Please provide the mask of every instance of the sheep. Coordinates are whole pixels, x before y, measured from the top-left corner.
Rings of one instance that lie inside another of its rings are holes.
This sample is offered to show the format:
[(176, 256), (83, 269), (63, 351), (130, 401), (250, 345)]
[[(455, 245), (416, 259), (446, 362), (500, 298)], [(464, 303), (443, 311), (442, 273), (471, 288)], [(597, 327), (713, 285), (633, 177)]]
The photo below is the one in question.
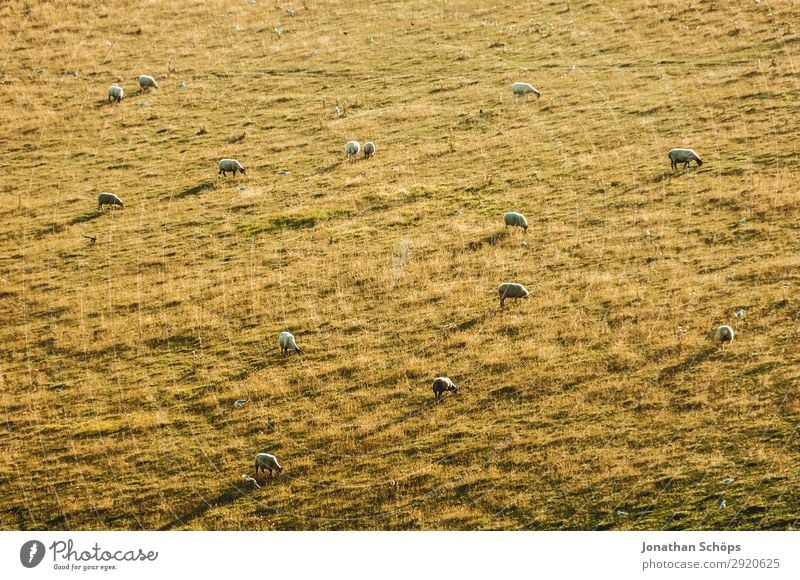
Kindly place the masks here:
[(227, 172), (231, 172), (236, 175), (237, 171), (242, 173), (244, 176), (245, 172), (245, 168), (241, 165), (239, 161), (235, 159), (221, 159), (218, 163), (219, 168), (218, 175), (222, 174), (224, 178), (227, 174)]
[(281, 348), (283, 356), (287, 356), (289, 350), (292, 349), (298, 354), (302, 354), (302, 350), (297, 346), (296, 341), (294, 335), (287, 331), (282, 331), (279, 336), (279, 344)]
[(435, 397), (435, 402), (440, 402), (444, 392), (448, 391), (458, 394), (458, 388), (449, 377), (437, 377), (433, 382), (433, 390)]
[(361, 147), (359, 141), (348, 141), (345, 147), (345, 154), (348, 159), (353, 159), (357, 156), (360, 151)]
[(283, 469), (274, 455), (266, 453), (258, 453), (255, 458), (255, 474), (257, 478), (259, 474), (259, 469), (265, 473), (266, 473), (268, 470), (271, 478), (273, 470), (277, 471), (279, 475)]
[(673, 148), (667, 153), (671, 161), (671, 168), (676, 171), (678, 163), (684, 163), (684, 169), (688, 168), (689, 164), (693, 160), (697, 162), (698, 167), (702, 165), (702, 161), (693, 149), (678, 148)]
[(540, 92), (530, 85), (531, 84), (520, 82), (516, 82), (512, 84), (512, 95), (520, 95), (535, 94), (537, 99), (540, 98)]
[(523, 285), (515, 283), (503, 283), (498, 288), (498, 292), (500, 300), (500, 307), (502, 310), (505, 298), (519, 298), (528, 299), (529, 295), (529, 292)]
[(154, 88), (158, 89), (159, 88), (156, 81), (152, 76), (146, 75), (142, 75), (138, 77), (138, 81), (141, 91), (150, 88)]
[(114, 101), (118, 103), (120, 102), (124, 95), (124, 92), (123, 88), (117, 85), (112, 85), (108, 90), (108, 102)]
[(106, 205), (124, 207), (122, 200), (114, 194), (105, 192), (98, 195), (98, 210), (102, 210), (102, 206)]
[(374, 143), (370, 141), (369, 141), (364, 144), (363, 150), (364, 152), (364, 158), (369, 158), (374, 155), (375, 151), (376, 151), (376, 147)]
[(721, 325), (715, 332), (714, 337), (715, 341), (721, 344), (728, 343), (732, 343), (734, 336), (734, 330), (730, 326), (726, 325)]
[(508, 212), (504, 214), (504, 222), (506, 227), (510, 226), (514, 226), (521, 227), (526, 233), (528, 228), (528, 224), (527, 220), (524, 215), (517, 212)]

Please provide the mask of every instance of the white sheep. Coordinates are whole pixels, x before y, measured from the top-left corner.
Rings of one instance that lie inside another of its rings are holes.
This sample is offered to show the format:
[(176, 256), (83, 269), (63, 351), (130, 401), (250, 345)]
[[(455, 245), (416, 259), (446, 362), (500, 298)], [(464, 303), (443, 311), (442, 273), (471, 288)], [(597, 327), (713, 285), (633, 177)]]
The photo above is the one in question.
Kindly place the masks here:
[(158, 88), (157, 83), (153, 76), (146, 75), (142, 75), (138, 77), (138, 81), (141, 91), (149, 88)]
[(370, 141), (369, 141), (364, 144), (364, 145), (363, 149), (365, 158), (369, 158), (373, 156), (376, 150), (376, 147), (374, 143)]
[(449, 392), (458, 393), (458, 387), (454, 384), (450, 378), (446, 377), (437, 377), (433, 383), (433, 390), (435, 397), (435, 401), (439, 402), (444, 392), (449, 391)]
[(124, 95), (124, 92), (123, 88), (117, 85), (112, 85), (108, 90), (108, 102), (114, 101), (118, 103), (120, 102)]
[(98, 209), (102, 209), (104, 205), (124, 207), (122, 200), (116, 195), (111, 193), (103, 192), (98, 195)]
[(498, 292), (500, 300), (500, 307), (502, 310), (505, 298), (519, 298), (528, 299), (529, 295), (529, 291), (522, 285), (517, 283), (503, 283), (498, 288)]
[(357, 156), (360, 151), (361, 147), (359, 141), (350, 141), (346, 143), (345, 150), (345, 154), (348, 159), (353, 159)]
[(227, 175), (227, 172), (231, 172), (236, 175), (237, 171), (245, 175), (245, 168), (241, 165), (239, 161), (235, 159), (221, 159), (218, 163), (219, 168), (218, 175), (223, 175), (223, 177)]
[(521, 227), (526, 233), (528, 228), (528, 223), (526, 217), (520, 213), (516, 212), (508, 212), (504, 214), (504, 222), (506, 227), (511, 226)]
[(268, 471), (271, 477), (274, 469), (278, 474), (282, 473), (283, 468), (278, 462), (277, 458), (274, 455), (266, 453), (258, 453), (255, 458), (255, 474), (257, 478), (259, 474), (259, 469), (265, 473)]
[(734, 336), (734, 330), (730, 326), (726, 325), (721, 325), (715, 332), (714, 337), (715, 341), (721, 344), (728, 343), (732, 343)]
[(298, 354), (302, 354), (302, 350), (297, 346), (296, 341), (294, 335), (287, 331), (282, 331), (279, 336), (279, 344), (281, 348), (283, 356), (287, 356), (289, 350), (292, 349)]
[(671, 168), (676, 171), (678, 163), (684, 163), (684, 169), (688, 168), (690, 161), (695, 160), (699, 168), (703, 164), (702, 161), (695, 151), (691, 149), (679, 148), (674, 148), (667, 153), (671, 161)]
[(528, 83), (518, 82), (512, 83), (512, 95), (520, 95), (535, 94), (537, 99), (540, 98), (540, 92)]

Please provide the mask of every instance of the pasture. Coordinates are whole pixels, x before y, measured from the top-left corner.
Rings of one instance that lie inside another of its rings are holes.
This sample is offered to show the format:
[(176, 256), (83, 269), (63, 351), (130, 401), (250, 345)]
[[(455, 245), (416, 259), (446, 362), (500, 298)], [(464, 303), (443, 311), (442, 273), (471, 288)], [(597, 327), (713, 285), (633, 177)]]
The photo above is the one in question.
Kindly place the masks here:
[[(8, 0), (0, 4), (0, 456), (0, 528), (8, 530), (528, 530), (797, 529), (800, 515), (800, 356), (798, 142), (800, 131), (797, 9), (789, 2), (558, 1), (489, 3), (467, 0), (288, 1)], [(278, 456), (284, 473), (249, 483), (258, 451)], [(672, 147), (693, 148), (704, 165), (672, 171), (667, 153)], [(532, 295), (498, 306), (497, 286), (505, 281), (524, 284)], [(373, 158), (345, 161), (344, 146), (350, 139), (377, 144)], [(431, 382), (448, 375), (460, 388), (435, 405)], [(282, 356), (277, 335), (288, 329), (304, 353)], [(247, 174), (217, 176), (220, 158), (240, 160)], [(737, 331), (733, 344), (715, 345), (713, 331), (724, 323)], [(511, 97), (512, 82), (530, 82), (542, 96)], [(527, 216), (528, 232), (502, 224), (508, 210)], [(118, 194), (126, 206), (96, 208), (100, 191)], [(108, 103), (108, 87), (117, 82), (127, 93), (119, 103)], [(140, 92), (136, 78), (152, 74), (160, 88)]]

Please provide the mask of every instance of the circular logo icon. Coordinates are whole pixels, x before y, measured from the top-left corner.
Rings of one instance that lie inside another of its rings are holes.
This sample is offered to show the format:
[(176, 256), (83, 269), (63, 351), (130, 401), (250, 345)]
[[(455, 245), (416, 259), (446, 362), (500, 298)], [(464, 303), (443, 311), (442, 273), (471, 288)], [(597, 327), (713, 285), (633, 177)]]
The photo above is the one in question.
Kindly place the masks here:
[(23, 566), (27, 568), (33, 568), (40, 564), (45, 555), (45, 547), (43, 543), (37, 540), (30, 540), (23, 544), (20, 551), (20, 560)]

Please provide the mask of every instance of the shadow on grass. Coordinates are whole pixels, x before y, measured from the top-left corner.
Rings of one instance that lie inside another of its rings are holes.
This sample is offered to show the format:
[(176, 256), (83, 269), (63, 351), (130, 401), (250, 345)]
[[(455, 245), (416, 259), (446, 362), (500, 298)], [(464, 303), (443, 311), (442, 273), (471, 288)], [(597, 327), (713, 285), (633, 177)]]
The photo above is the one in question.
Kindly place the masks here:
[(718, 351), (718, 348), (712, 346), (690, 355), (680, 362), (665, 368), (659, 372), (657, 380), (660, 381), (670, 378), (678, 373), (687, 371), (706, 360), (712, 355)]
[(461, 248), (454, 250), (454, 253), (460, 252), (475, 251), (481, 249), (484, 245), (493, 246), (500, 241), (508, 237), (509, 233), (507, 229), (504, 229), (474, 241), (469, 242)]
[(206, 181), (208, 182), (201, 183), (176, 194), (173, 196), (179, 199), (200, 194), (201, 193), (208, 190), (214, 189), (215, 185), (214, 181)]
[[(167, 531), (175, 527), (181, 526), (185, 526), (193, 520), (201, 516), (210, 509), (231, 504), (239, 499), (247, 497), (257, 489), (253, 484), (244, 481), (239, 488), (236, 483), (232, 483), (229, 489), (221, 493), (211, 500), (205, 500), (199, 505), (160, 527), (158, 531)], [(266, 487), (262, 482), (261, 487)]]
[(320, 167), (316, 169), (316, 173), (318, 174), (322, 174), (330, 172), (334, 170), (342, 164), (341, 160), (336, 162), (334, 163), (325, 167)]
[(81, 215), (75, 217), (68, 223), (71, 225), (75, 225), (81, 223), (86, 223), (94, 220), (98, 218), (104, 214), (99, 210), (94, 212)]
[(696, 167), (690, 167), (686, 169), (680, 168), (677, 170), (664, 171), (650, 178), (652, 183), (658, 183), (664, 181), (670, 181), (675, 178), (679, 178), (687, 175), (705, 173), (712, 171), (707, 169), (703, 169)]

